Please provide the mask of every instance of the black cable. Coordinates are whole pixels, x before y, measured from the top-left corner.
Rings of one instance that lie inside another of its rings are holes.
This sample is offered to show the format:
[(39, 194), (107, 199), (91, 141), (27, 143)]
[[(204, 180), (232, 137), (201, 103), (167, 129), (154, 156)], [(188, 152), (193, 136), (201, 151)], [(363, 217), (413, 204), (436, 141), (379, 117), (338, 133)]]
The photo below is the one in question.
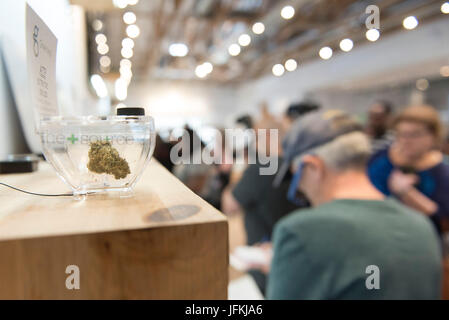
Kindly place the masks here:
[(44, 194), (31, 192), (23, 190), (7, 184), (0, 182), (0, 185), (2, 185), (15, 190), (18, 191), (28, 194), (32, 195), (41, 196), (55, 197), (60, 196), (73, 196), (73, 193), (59, 194)]

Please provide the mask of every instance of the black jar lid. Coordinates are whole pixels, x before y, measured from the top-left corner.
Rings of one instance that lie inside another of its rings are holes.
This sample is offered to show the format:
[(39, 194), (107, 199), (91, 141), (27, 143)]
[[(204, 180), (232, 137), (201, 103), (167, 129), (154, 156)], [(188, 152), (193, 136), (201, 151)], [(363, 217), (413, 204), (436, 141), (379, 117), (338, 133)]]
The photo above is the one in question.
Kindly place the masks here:
[(144, 116), (145, 114), (145, 109), (141, 107), (120, 107), (122, 108), (117, 108), (116, 113), (117, 111), (117, 116)]

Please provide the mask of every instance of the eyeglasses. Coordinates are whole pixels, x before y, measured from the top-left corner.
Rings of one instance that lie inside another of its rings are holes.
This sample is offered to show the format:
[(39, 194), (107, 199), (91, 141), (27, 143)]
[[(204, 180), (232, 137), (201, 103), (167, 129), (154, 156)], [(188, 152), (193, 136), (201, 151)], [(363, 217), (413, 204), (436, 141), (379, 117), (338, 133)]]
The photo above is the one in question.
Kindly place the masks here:
[(301, 161), (296, 172), (295, 173), (291, 182), (289, 188), (287, 195), (287, 199), (294, 204), (298, 206), (305, 206), (307, 202), (306, 201), (303, 196), (302, 198), (299, 193), (298, 190), (298, 186), (302, 176), (303, 170), (306, 165), (305, 163)]
[(401, 139), (418, 139), (425, 136), (429, 134), (429, 132), (424, 131), (420, 131), (400, 132), (396, 131), (395, 134), (396, 138)]

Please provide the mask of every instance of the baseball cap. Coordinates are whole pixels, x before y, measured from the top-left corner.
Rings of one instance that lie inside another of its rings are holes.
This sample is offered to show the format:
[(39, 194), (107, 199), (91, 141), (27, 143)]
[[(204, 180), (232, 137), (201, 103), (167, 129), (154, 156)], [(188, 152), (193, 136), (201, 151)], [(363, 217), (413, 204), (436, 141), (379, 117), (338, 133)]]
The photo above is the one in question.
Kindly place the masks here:
[(310, 112), (320, 109), (320, 106), (316, 103), (307, 101), (303, 101), (305, 102), (295, 103), (290, 105), (287, 109), (285, 113), (286, 116), (293, 120), (295, 120), (300, 117), (301, 117)]
[(274, 187), (279, 186), (288, 170), (294, 160), (316, 148), (330, 142), (340, 136), (351, 132), (363, 130), (361, 124), (352, 116), (342, 110), (330, 109), (331, 110), (318, 111), (309, 113), (295, 121), (283, 140), (282, 145), (284, 151), (283, 162), (273, 182)]

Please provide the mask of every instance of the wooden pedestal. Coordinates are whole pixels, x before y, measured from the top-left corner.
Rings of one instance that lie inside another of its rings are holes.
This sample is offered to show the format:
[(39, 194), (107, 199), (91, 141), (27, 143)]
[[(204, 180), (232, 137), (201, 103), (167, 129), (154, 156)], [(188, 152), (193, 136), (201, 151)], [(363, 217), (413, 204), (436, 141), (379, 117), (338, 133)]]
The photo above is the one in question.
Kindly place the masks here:
[[(0, 187), (0, 299), (226, 299), (228, 279), (228, 224), (224, 216), (190, 191), (154, 160), (146, 170), (136, 188), (134, 197), (124, 199), (106, 196), (91, 196), (80, 202), (69, 197), (49, 198), (33, 196)], [(31, 191), (54, 193), (66, 192), (67, 188), (57, 177), (47, 163), (41, 163), (39, 171), (31, 174), (0, 175), (0, 181)], [(80, 289), (70, 289), (66, 288), (66, 279), (73, 274), (71, 265), (78, 266), (80, 273)]]

